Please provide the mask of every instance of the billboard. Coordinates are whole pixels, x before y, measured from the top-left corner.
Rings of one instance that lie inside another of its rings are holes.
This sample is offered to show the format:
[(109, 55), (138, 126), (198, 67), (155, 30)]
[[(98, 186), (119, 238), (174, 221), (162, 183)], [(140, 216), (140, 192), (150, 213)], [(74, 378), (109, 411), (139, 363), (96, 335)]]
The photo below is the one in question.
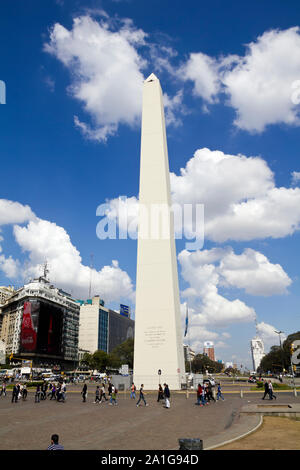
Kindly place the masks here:
[(35, 351), (36, 347), (37, 336), (36, 329), (34, 326), (32, 318), (32, 302), (24, 302), (23, 312), (23, 316), (21, 328), (21, 348), (26, 351)]
[(120, 305), (120, 314), (129, 318), (130, 316), (130, 310), (129, 306), (121, 304)]
[(23, 352), (27, 351), (49, 355), (62, 355), (62, 337), (63, 315), (63, 309), (50, 303), (42, 301), (33, 301), (31, 302), (24, 302), (23, 317), (21, 329), (21, 336), (20, 345)]

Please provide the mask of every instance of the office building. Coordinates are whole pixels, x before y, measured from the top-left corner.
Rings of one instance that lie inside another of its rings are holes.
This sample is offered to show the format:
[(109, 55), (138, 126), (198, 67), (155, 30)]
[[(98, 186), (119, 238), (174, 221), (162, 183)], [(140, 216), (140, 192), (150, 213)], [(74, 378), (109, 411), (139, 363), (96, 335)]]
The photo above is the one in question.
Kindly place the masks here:
[(85, 300), (76, 300), (80, 306), (79, 349), (93, 354), (97, 350), (102, 350), (109, 353), (116, 347), (128, 339), (134, 337), (134, 321), (127, 316), (106, 308), (103, 301), (97, 295), (91, 299)]
[(204, 343), (203, 354), (207, 356), (213, 361), (215, 361), (215, 357), (214, 344), (212, 341), (207, 341), (205, 342)]
[(13, 293), (2, 307), (2, 323), (0, 337), (6, 344), (6, 355), (14, 354), (21, 358), (31, 359), (34, 365), (53, 366), (64, 368), (73, 368), (77, 364), (78, 354), (79, 316), (80, 307), (70, 295), (62, 290), (54, 287), (44, 275), (28, 283)]

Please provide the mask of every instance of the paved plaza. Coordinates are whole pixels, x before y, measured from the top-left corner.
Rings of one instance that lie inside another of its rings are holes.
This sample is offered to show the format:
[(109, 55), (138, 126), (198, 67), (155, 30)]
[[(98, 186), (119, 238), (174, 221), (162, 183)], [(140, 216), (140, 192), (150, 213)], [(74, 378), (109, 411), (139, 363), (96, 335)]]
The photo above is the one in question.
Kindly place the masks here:
[[(229, 391), (224, 393), (225, 400), (203, 407), (195, 406), (196, 398), (195, 392), (191, 392), (188, 399), (184, 392), (172, 393), (170, 409), (164, 409), (162, 402), (158, 403), (156, 393), (147, 393), (146, 399), (150, 406), (136, 407), (136, 400), (130, 399), (129, 393), (118, 393), (118, 406), (112, 406), (107, 403), (93, 404), (95, 385), (89, 384), (87, 402), (83, 403), (80, 393), (82, 385), (68, 385), (66, 403), (47, 400), (34, 403), (34, 392), (29, 392), (27, 400), (11, 404), (11, 390), (6, 397), (0, 397), (0, 450), (45, 450), (50, 443), (50, 436), (54, 433), (59, 434), (61, 442), (67, 450), (177, 450), (179, 438), (198, 438), (203, 440), (206, 449), (250, 431), (259, 423), (259, 416), (255, 414), (240, 414), (242, 407), (251, 404), (262, 404), (261, 393), (244, 393), (242, 398), (238, 392)], [(300, 404), (300, 397), (295, 397), (292, 392), (277, 393), (276, 404)]]

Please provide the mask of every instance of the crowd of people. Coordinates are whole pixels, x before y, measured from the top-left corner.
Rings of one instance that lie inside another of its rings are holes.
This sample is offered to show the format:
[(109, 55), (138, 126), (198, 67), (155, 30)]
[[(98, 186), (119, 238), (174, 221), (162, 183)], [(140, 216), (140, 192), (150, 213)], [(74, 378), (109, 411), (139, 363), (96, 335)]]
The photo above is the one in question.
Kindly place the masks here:
[[(49, 383), (45, 381), (41, 384), (37, 384), (35, 391), (34, 400), (37, 403), (48, 398), (58, 402), (66, 402), (66, 382)], [(217, 403), (220, 399), (225, 401), (222, 391), (220, 383), (214, 385), (209, 381), (204, 381), (202, 386), (199, 382), (196, 392), (196, 396), (197, 400), (195, 405), (202, 406), (208, 405), (212, 402)], [(107, 401), (109, 405), (118, 405), (117, 397), (118, 391), (116, 386), (110, 381), (96, 386), (94, 404), (100, 404)], [(14, 384), (11, 397), (11, 402), (16, 403), (21, 400), (26, 400), (28, 394), (27, 385), (19, 382)], [(157, 402), (163, 402), (166, 409), (170, 408), (170, 399), (171, 393), (168, 384), (164, 383), (163, 386), (159, 384), (158, 389)], [(264, 391), (263, 400), (267, 397), (271, 400), (276, 398), (271, 380), (264, 380)], [(139, 407), (142, 403), (146, 406), (148, 406), (145, 396), (144, 388), (144, 384), (140, 385), (138, 399), (135, 406)], [(83, 403), (87, 401), (88, 392), (86, 383), (84, 383), (81, 393)], [(133, 382), (130, 389), (130, 398), (136, 400), (137, 390), (136, 385)], [(3, 381), (0, 391), (0, 396), (7, 396), (6, 382)]]

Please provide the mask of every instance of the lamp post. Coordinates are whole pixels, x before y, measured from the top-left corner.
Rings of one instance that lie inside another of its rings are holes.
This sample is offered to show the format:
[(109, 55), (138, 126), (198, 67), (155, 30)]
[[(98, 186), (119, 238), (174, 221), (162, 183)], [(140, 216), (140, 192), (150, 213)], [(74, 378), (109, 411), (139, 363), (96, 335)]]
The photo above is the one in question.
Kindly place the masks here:
[(281, 352), (282, 368), (284, 373), (284, 365), (283, 356), (282, 352), (283, 354), (281, 339), (281, 333), (285, 333), (284, 332), (280, 330), (280, 331), (273, 330), (279, 335), (280, 348)]

